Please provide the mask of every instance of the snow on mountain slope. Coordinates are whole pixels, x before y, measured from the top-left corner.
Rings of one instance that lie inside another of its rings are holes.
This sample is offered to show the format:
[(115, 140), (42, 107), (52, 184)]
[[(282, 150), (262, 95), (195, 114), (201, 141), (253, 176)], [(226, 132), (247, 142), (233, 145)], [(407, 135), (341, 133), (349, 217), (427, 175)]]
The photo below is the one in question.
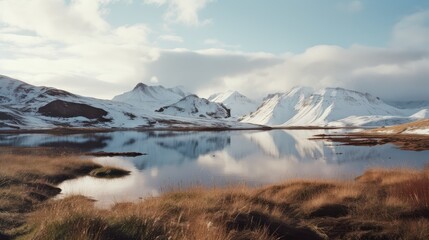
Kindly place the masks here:
[(420, 119), (429, 118), (429, 109), (423, 109), (410, 116), (412, 118)]
[(168, 88), (161, 86), (149, 86), (140, 82), (133, 90), (114, 97), (112, 100), (115, 101), (127, 103), (135, 106), (154, 111), (160, 108), (160, 107), (172, 104), (178, 101), (184, 97), (190, 94), (184, 90), (180, 87)]
[(61, 90), (53, 88), (45, 87), (37, 87), (15, 79), (9, 78), (5, 76), (0, 75), (0, 104), (4, 106), (13, 106), (22, 110), (27, 111), (33, 110), (39, 107), (37, 104), (39, 102), (44, 102), (57, 98), (63, 98), (74, 99), (78, 98), (77, 96), (68, 92)]
[(245, 96), (236, 91), (226, 91), (228, 92), (219, 93), (211, 95), (208, 99), (210, 101), (214, 102), (221, 103), (225, 106), (231, 110), (231, 116), (237, 118), (243, 116), (252, 112), (256, 110), (257, 106), (257, 103)]
[(347, 126), (374, 126), (398, 124), (412, 121), (423, 118), (426, 113), (423, 109), (418, 113), (414, 112), (419, 110), (399, 109), (385, 103), (380, 99), (369, 94), (338, 88), (328, 88), (319, 90), (314, 92), (307, 88), (295, 88), (285, 94), (279, 94), (273, 95), (269, 98), (253, 113), (245, 117), (242, 121), (250, 123), (277, 126), (336, 126), (340, 127)]
[(211, 102), (206, 99), (200, 98), (195, 95), (190, 95), (183, 98), (178, 102), (168, 106), (163, 107), (156, 111), (157, 112), (169, 115), (178, 116), (192, 117), (205, 118), (217, 118), (215, 119), (224, 118), (230, 118), (230, 110), (223, 105), (223, 104)]
[(125, 103), (79, 96), (65, 91), (53, 88), (32, 86), (21, 81), (0, 75), (0, 129), (39, 129), (59, 127), (102, 128), (183, 128), (189, 127), (196, 128), (200, 127), (231, 128), (252, 128), (259, 127), (251, 124), (212, 119), (206, 119), (175, 116), (170, 116)]
[(280, 125), (284, 123), (290, 119), (297, 114), (299, 110), (303, 107), (304, 101), (312, 92), (312, 88), (297, 87), (286, 93), (280, 93), (269, 95), (259, 108), (254, 112), (244, 117), (241, 121), (250, 123), (266, 125)]
[(295, 126), (301, 126), (308, 125), (321, 126), (326, 125), (330, 122), (343, 119), (352, 116), (401, 116), (403, 113), (398, 109), (386, 104), (378, 98), (371, 96), (372, 95), (339, 88), (327, 88), (315, 92), (305, 100), (303, 105), (299, 111), (295, 116), (284, 123), (284, 125)]
[[(58, 89), (46, 87), (37, 87), (12, 78), (0, 76), (0, 104), (4, 108), (8, 109), (14, 113), (16, 118), (20, 120), (18, 125), (16, 120), (12, 121), (10, 119), (8, 124), (14, 127), (27, 128), (49, 128), (55, 126), (94, 127), (109, 127), (114, 126), (118, 127), (127, 126), (131, 127), (144, 126), (154, 121), (152, 116), (147, 112), (138, 111), (133, 107), (127, 104), (119, 103), (80, 96)], [(141, 117), (130, 121), (134, 112), (139, 112)]]

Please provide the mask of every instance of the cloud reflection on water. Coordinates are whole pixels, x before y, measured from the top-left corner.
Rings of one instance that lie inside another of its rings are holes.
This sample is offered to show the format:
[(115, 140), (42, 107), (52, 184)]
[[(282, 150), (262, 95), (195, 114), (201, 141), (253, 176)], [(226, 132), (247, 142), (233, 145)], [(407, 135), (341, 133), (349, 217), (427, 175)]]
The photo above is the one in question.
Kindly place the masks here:
[(164, 191), (198, 185), (213, 186), (221, 186), (229, 184), (244, 183), (251, 185), (269, 184), (293, 178), (328, 178), (351, 179), (371, 167), (406, 167), (421, 168), (429, 163), (429, 151), (418, 152), (398, 150), (391, 145), (370, 147), (362, 146), (339, 146), (328, 142), (307, 140), (315, 134), (325, 133), (325, 130), (303, 130), (298, 131), (276, 130), (272, 131), (190, 132), (120, 132), (58, 136), (42, 134), (4, 135), (0, 136), (0, 145), (27, 146), (56, 146), (60, 143), (64, 146), (76, 147), (88, 142), (93, 143), (88, 147), (91, 151), (128, 152), (134, 151), (147, 153), (149, 155), (133, 158), (95, 158), (96, 162), (121, 167), (131, 171), (131, 175), (116, 180), (106, 180), (87, 177), (66, 181), (59, 186), (63, 191), (62, 196), (73, 194), (81, 194), (99, 200), (100, 205), (107, 206), (115, 202), (136, 200), (149, 196), (155, 196)]

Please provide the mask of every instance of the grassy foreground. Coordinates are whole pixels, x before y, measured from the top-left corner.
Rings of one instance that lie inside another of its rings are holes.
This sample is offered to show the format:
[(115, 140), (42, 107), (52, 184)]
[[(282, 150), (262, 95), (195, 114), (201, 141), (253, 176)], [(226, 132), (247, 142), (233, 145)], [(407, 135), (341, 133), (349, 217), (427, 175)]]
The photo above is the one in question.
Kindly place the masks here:
[(53, 185), (66, 179), (90, 174), (93, 170), (102, 167), (94, 163), (73, 157), (49, 156), (20, 156), (7, 154), (0, 157), (0, 239), (167, 239), (418, 239), (429, 239), (429, 168), (421, 171), (403, 170), (371, 170), (354, 180), (346, 182), (315, 180), (297, 180), (259, 188), (250, 188), (241, 186), (219, 189), (195, 188), (166, 193), (159, 197), (152, 197), (136, 203), (118, 203), (110, 209), (95, 209), (93, 201), (81, 196), (75, 196), (60, 200), (50, 199), (60, 191)]
[(6, 148), (8, 149), (0, 149), (0, 196), (0, 239), (4, 239), (15, 238), (30, 233), (34, 228), (28, 224), (28, 215), (41, 207), (49, 200), (61, 192), (61, 190), (55, 186), (63, 181), (81, 176), (88, 175), (107, 178), (124, 176), (130, 173), (124, 170), (100, 165), (90, 161), (82, 159), (77, 156), (65, 156), (43, 148), (37, 149), (26, 148), (18, 149)]

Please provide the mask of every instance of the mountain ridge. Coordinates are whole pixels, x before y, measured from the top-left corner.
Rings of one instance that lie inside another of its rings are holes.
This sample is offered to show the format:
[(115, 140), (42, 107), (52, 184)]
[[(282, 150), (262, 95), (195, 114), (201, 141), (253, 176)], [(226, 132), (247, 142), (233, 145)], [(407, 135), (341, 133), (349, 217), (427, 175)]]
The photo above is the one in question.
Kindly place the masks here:
[[(381, 126), (405, 123), (429, 117), (429, 108), (407, 109), (402, 109), (389, 105), (380, 99), (369, 94), (342, 88), (328, 88), (316, 90), (306, 87), (296, 87), (286, 92), (269, 94), (258, 108), (256, 102), (236, 91), (229, 91), (210, 95), (210, 101), (189, 93), (181, 87), (167, 88), (160, 85), (150, 86), (140, 82), (130, 91), (117, 96), (112, 100), (104, 100), (78, 95), (56, 88), (34, 86), (19, 80), (0, 75), (0, 128), (48, 128), (59, 127), (135, 128), (196, 127), (230, 127), (234, 128), (266, 126), (275, 127), (311, 126), (320, 127)], [(241, 118), (237, 109), (247, 113)], [(123, 96), (123, 100), (117, 102), (118, 96)]]
[(139, 107), (154, 111), (164, 106), (172, 104), (176, 102), (190, 94), (184, 90), (179, 87), (167, 88), (161, 85), (150, 86), (146, 84), (142, 83), (138, 83), (132, 90), (113, 97), (112, 101), (122, 102), (130, 104)]
[(0, 129), (50, 129), (60, 127), (85, 128), (159, 128), (261, 128), (257, 125), (214, 119), (196, 119), (192, 117), (174, 116), (159, 113), (126, 103), (108, 100), (104, 100), (76, 95), (59, 89), (44, 87), (33, 86), (22, 81), (2, 76), (0, 79), (0, 121), (1, 119)]
[(367, 126), (390, 125), (389, 121), (393, 124), (401, 123), (415, 120), (421, 118), (424, 113), (415, 116), (418, 112), (414, 110), (396, 108), (384, 102), (379, 98), (366, 93), (340, 88), (327, 88), (316, 90), (309, 88), (296, 87), (286, 93), (274, 94), (270, 95), (255, 112), (246, 116), (242, 120), (243, 122), (268, 125), (273, 126), (334, 126), (338, 127), (355, 126)]
[(229, 91), (213, 94), (208, 98), (208, 100), (214, 102), (221, 103), (225, 106), (231, 110), (231, 116), (235, 118), (237, 118), (243, 116), (252, 112), (257, 109), (257, 103), (251, 99), (245, 96), (237, 91), (229, 90)]

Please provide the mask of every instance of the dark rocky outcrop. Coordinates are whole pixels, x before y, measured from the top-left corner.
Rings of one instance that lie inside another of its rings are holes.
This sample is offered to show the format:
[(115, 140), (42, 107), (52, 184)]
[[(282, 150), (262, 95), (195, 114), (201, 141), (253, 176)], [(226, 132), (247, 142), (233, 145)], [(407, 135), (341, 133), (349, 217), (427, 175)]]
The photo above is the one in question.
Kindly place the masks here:
[(56, 100), (49, 103), (44, 106), (39, 108), (38, 113), (39, 113), (45, 116), (54, 117), (68, 118), (77, 117), (84, 117), (89, 119), (93, 119), (102, 120), (104, 116), (105, 116), (109, 113), (102, 109), (90, 106), (90, 105), (78, 103), (69, 102), (60, 100)]

